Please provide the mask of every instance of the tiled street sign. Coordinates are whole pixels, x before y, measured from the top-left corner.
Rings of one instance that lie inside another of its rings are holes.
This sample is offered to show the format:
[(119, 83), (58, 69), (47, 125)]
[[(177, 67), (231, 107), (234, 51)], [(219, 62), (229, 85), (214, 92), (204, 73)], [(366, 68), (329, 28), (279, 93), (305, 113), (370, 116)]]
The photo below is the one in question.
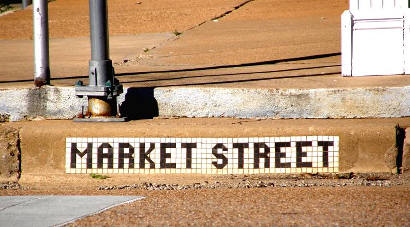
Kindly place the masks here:
[(236, 174), (271, 173), (329, 173), (338, 172), (339, 162), (339, 136), (297, 136), (293, 137), (261, 137), (239, 138), (66, 138), (66, 173), (140, 173), (144, 174), (155, 173), (188, 173), (211, 174)]

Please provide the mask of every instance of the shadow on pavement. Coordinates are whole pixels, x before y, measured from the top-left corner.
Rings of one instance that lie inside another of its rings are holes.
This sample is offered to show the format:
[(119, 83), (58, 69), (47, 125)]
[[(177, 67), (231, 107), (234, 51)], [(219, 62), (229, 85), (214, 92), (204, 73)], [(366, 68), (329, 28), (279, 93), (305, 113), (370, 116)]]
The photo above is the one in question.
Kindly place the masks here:
[[(292, 58), (274, 60), (266, 61), (237, 64), (225, 65), (204, 67), (170, 70), (149, 71), (145, 72), (138, 72), (120, 73), (116, 74), (116, 77), (131, 76), (146, 74), (163, 73), (184, 72), (199, 71), (220, 69), (233, 68), (255, 66), (270, 65), (287, 62), (299, 61), (316, 59), (323, 58), (332, 57), (342, 55), (338, 52), (336, 53), (332, 53), (308, 56)], [(65, 80), (74, 79), (85, 79), (89, 76), (67, 76), (69, 77), (51, 78), (51, 81)], [(0, 81), (0, 84), (9, 83), (15, 83), (30, 82), (34, 80), (30, 79), (26, 79), (24, 80), (14, 80)], [(308, 69), (315, 69), (316, 67), (311, 68), (289, 69), (283, 71), (288, 71)], [(282, 72), (284, 72), (280, 70), (278, 71), (256, 72), (257, 73)], [(324, 67), (341, 66), (339, 65), (331, 65), (329, 66), (321, 66)], [(241, 74), (247, 74), (246, 72)], [(190, 78), (189, 76), (184, 78)], [(197, 77), (196, 75), (192, 78)], [(140, 82), (145, 82), (143, 81), (137, 81)], [(225, 75), (230, 75), (229, 73)], [(235, 73), (231, 75), (236, 75)]]
[[(199, 78), (208, 77), (232, 76), (257, 74), (274, 73), (292, 71), (306, 70), (315, 69), (325, 68), (338, 67), (342, 65), (338, 64), (335, 64), (333, 65), (329, 65), (313, 67), (294, 68), (290, 69), (278, 70), (263, 71), (251, 72), (238, 73), (234, 73), (220, 74), (222, 73), (194, 76), (176, 77), (164, 78), (152, 79), (144, 80), (124, 81), (122, 82), (123, 84), (130, 83), (151, 82), (160, 81), (165, 81), (183, 79)], [(276, 77), (270, 78), (259, 78), (255, 80), (274, 79), (297, 78), (300, 77), (307, 77), (310, 75), (297, 75), (295, 76)], [(165, 85), (168, 86), (176, 86), (195, 85), (212, 84), (216, 84), (213, 82), (208, 82), (206, 83), (194, 83), (190, 84), (172, 85)], [(230, 83), (230, 81), (225, 82), (223, 81), (219, 81), (217, 82), (224, 83)], [(243, 81), (237, 81), (240, 82), (248, 82), (245, 80)], [(139, 73), (134, 74), (138, 76)], [(339, 72), (334, 72), (337, 73), (341, 73)], [(156, 87), (160, 87), (162, 86), (158, 86)]]
[[(174, 84), (160, 85), (152, 87), (129, 87), (125, 95), (125, 99), (121, 104), (119, 109), (122, 116), (126, 116), (129, 120), (146, 119), (150, 119), (159, 116), (159, 112), (158, 103), (154, 95), (154, 89), (158, 87), (208, 85), (225, 84), (229, 84), (249, 82), (269, 80), (274, 80), (292, 78), (296, 78), (313, 77), (334, 74), (340, 74), (340, 71), (325, 74), (321, 73), (298, 75), (274, 76), (267, 77), (223, 80), (217, 80), (201, 82), (176, 83)], [(340, 55), (340, 53), (328, 53), (330, 54), (325, 54), (275, 60), (231, 65), (225, 65), (185, 69), (139, 72), (122, 73), (116, 74), (117, 77), (136, 76), (144, 74), (183, 72), (203, 71), (219, 69), (223, 69), (267, 65), (271, 65), (281, 63), (331, 57)], [(151, 79), (142, 80), (126, 81), (121, 82), (124, 84), (147, 82), (163, 81), (210, 77), (233, 76), (270, 73), (285, 72), (317, 69), (324, 68), (339, 67), (340, 64), (286, 69), (248, 72), (228, 73), (222, 74), (195, 75), (183, 77), (175, 77)], [(71, 77), (52, 78), (51, 81), (75, 79), (85, 79), (89, 76), (69, 76)], [(32, 82), (32, 80), (16, 80), (12, 81), (0, 81), (0, 84), (7, 83)]]
[(140, 74), (157, 73), (165, 73), (178, 72), (199, 71), (205, 70), (224, 69), (228, 68), (247, 67), (252, 66), (271, 65), (286, 62), (299, 61), (316, 59), (337, 56), (341, 55), (340, 51), (337, 53), (333, 53), (317, 55), (305, 56), (303, 57), (291, 58), (274, 60), (257, 62), (249, 63), (238, 64), (226, 65), (217, 66), (203, 67), (188, 69), (169, 70), (159, 71), (142, 72), (128, 73), (122, 73), (116, 75), (118, 76), (123, 76)]

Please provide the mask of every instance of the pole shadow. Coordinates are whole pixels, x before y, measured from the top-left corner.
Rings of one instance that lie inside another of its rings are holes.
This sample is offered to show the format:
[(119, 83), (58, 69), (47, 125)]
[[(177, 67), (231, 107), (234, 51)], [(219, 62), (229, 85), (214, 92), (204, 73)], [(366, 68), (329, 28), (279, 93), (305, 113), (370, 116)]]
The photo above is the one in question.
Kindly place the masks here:
[[(294, 62), (308, 60), (332, 57), (341, 55), (340, 51), (335, 53), (332, 53), (316, 55), (307, 56), (291, 58), (273, 60), (267, 61), (253, 62), (240, 64), (222, 65), (213, 66), (205, 67), (191, 68), (171, 70), (165, 70), (133, 72), (121, 73), (117, 73), (115, 77), (121, 77), (141, 75), (145, 74), (166, 73), (184, 72), (203, 71), (210, 70), (231, 68), (246, 67), (266, 65), (272, 65), (280, 63), (290, 62)], [(76, 76), (71, 76), (55, 78), (51, 78), (51, 81), (63, 80), (74, 79), (85, 79), (89, 77), (85, 75), (78, 75)], [(30, 82), (34, 80), (28, 79), (24, 79), (22, 80), (12, 80), (0, 81), (0, 84), (9, 83), (17, 83)]]
[(158, 104), (154, 96), (154, 87), (131, 87), (126, 90), (125, 99), (120, 106), (120, 112), (121, 116), (124, 116), (128, 118), (128, 120), (149, 119), (153, 119), (155, 117), (159, 116)]
[[(149, 119), (159, 116), (159, 109), (157, 100), (155, 98), (154, 89), (158, 87), (181, 86), (192, 86), (209, 85), (226, 84), (250, 82), (254, 81), (273, 80), (292, 78), (297, 78), (322, 76), (327, 74), (307, 74), (305, 75), (294, 75), (275, 77), (254, 78), (226, 80), (217, 80), (205, 82), (179, 83), (171, 85), (150, 87), (131, 87), (126, 90), (125, 99), (120, 105), (119, 110), (120, 114), (130, 120)], [(174, 70), (162, 70), (142, 72), (132, 72), (115, 74), (118, 77), (136, 76), (146, 74), (164, 73), (183, 72), (205, 71), (209, 70), (255, 66), (270, 65), (287, 62), (295, 62), (299, 61), (331, 57), (340, 55), (340, 53), (330, 53), (326, 54), (315, 55), (300, 57), (248, 63), (240, 64), (224, 65), (204, 67), (180, 69)], [(229, 73), (217, 75), (212, 74), (200, 75), (193, 75), (185, 77), (157, 78), (140, 81), (121, 82), (123, 83), (142, 82), (146, 82), (166, 80), (178, 80), (192, 78), (209, 77), (230, 76), (234, 76), (252, 74), (271, 73), (278, 72), (293, 71), (308, 70), (322, 68), (336, 67), (341, 66), (338, 64), (331, 65), (328, 65), (312, 67), (307, 67), (279, 70), (238, 73)], [(51, 81), (77, 79), (81, 79), (88, 78), (88, 76), (76, 75), (78, 76), (72, 76), (56, 78), (52, 78)], [(7, 83), (16, 83), (29, 82), (33, 80), (22, 80), (0, 81), (0, 84)], [(329, 73), (329, 74), (340, 73), (340, 72)]]

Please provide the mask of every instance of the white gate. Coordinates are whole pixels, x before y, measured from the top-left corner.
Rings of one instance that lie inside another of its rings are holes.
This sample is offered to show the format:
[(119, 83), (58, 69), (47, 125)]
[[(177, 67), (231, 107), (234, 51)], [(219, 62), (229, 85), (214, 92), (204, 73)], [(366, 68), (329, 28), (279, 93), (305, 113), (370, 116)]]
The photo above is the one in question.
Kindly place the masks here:
[(410, 17), (408, 0), (350, 0), (350, 10), (345, 11), (342, 15), (342, 76), (349, 76), (384, 75), (403, 74), (410, 72), (410, 42), (409, 22)]

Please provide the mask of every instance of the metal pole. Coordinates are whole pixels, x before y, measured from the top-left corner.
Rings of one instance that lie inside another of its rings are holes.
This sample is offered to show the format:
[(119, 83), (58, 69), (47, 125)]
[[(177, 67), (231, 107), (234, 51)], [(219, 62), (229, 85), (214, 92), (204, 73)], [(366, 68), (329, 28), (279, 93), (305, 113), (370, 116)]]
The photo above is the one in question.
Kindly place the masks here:
[(22, 0), (22, 9), (24, 9), (30, 5), (31, 3), (32, 5), (32, 0)]
[[(114, 75), (113, 71), (112, 62), (109, 58), (109, 51), (108, 28), (107, 24), (108, 18), (107, 0), (89, 0), (90, 18), (90, 30), (91, 52), (91, 59), (89, 63), (89, 76), (90, 86), (106, 86), (107, 82), (112, 83)], [(95, 116), (108, 116), (116, 114), (116, 99), (107, 100), (107, 97), (96, 97), (88, 97), (88, 112)]]
[(89, 63), (90, 74), (89, 72), (90, 85), (99, 86), (105, 86), (106, 82), (113, 79), (113, 72), (112, 63), (109, 57), (109, 45), (108, 30), (107, 21), (108, 23), (107, 14), (107, 0), (89, 0), (90, 14), (90, 28), (91, 50), (91, 59)]
[(39, 87), (50, 84), (50, 79), (49, 56), (49, 45), (48, 22), (48, 0), (34, 0), (33, 7), (33, 16), (34, 50), (34, 82), (35, 86)]
[(88, 107), (87, 112), (83, 118), (76, 118), (75, 121), (124, 121), (127, 119), (123, 118), (117, 117), (117, 96), (123, 92), (123, 87), (114, 76), (114, 69), (112, 65), (112, 62), (109, 57), (109, 45), (108, 20), (107, 0), (89, 0), (90, 16), (90, 30), (91, 52), (91, 59), (89, 62), (89, 86), (83, 86), (83, 81), (78, 81), (76, 85), (76, 95), (80, 97), (84, 96), (88, 96)]

